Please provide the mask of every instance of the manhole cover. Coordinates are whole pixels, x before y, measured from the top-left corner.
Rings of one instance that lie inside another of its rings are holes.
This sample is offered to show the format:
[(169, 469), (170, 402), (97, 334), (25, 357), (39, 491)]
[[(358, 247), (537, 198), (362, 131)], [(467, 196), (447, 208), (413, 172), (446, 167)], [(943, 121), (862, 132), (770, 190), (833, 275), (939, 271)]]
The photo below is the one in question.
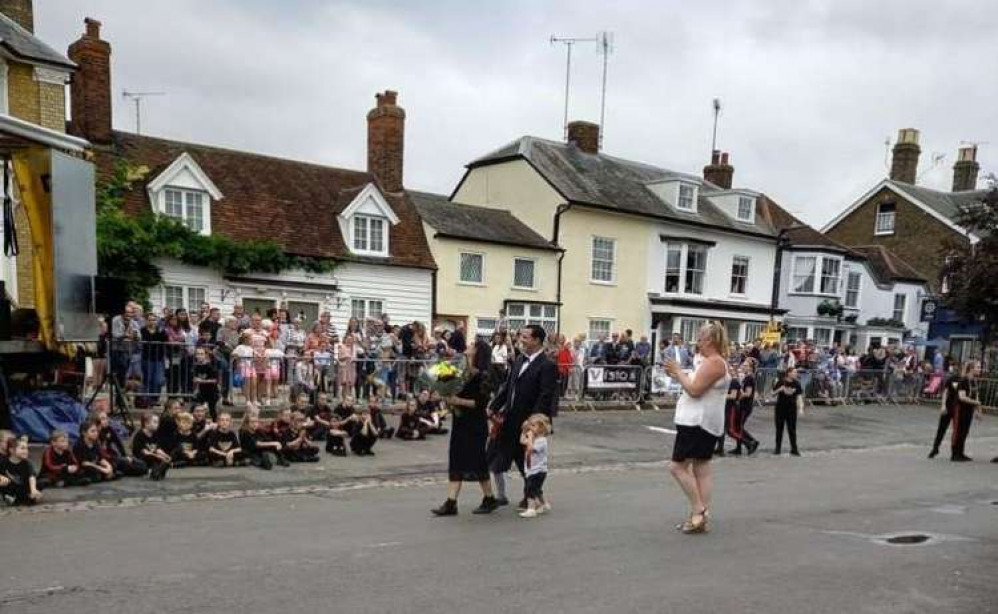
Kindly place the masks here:
[(898, 545), (915, 545), (927, 542), (931, 538), (927, 535), (921, 534), (907, 534), (905, 535), (900, 535), (889, 537), (884, 540), (886, 543)]

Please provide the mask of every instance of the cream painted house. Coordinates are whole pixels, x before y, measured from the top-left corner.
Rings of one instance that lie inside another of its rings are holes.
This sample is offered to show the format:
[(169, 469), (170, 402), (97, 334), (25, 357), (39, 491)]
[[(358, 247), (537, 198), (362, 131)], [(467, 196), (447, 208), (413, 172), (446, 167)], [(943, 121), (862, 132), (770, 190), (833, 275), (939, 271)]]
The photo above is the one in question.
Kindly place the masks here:
[(508, 329), (516, 329), (526, 324), (540, 324), (553, 333), (558, 329), (560, 311), (556, 296), (558, 261), (562, 251), (507, 211), (450, 202), (447, 196), (409, 191), (410, 196), (421, 218), (428, 243), (438, 267), (434, 282), (435, 304), (434, 324), (450, 328), (463, 321), (470, 336), (490, 334), (499, 328), (504, 317)]
[(770, 319), (782, 313), (771, 304), (778, 231), (755, 210), (759, 193), (731, 188), (732, 168), (717, 160), (703, 170), (713, 181), (599, 153), (597, 125), (574, 121), (569, 127), (569, 144), (526, 136), (469, 164), (451, 199), (458, 202), (507, 210), (564, 251), (555, 291), (555, 301), (561, 305), (561, 332), (569, 336), (584, 333), (592, 340), (613, 331), (632, 329), (635, 335), (665, 336), (676, 332), (691, 340), (697, 327), (707, 319), (723, 320), (736, 341), (754, 339)]

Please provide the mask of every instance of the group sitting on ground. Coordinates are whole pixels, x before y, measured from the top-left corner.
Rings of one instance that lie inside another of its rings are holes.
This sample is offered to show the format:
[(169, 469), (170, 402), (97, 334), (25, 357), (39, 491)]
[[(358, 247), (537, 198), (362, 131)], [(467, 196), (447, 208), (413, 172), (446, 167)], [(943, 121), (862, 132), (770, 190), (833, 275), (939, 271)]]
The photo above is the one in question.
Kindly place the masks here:
[(67, 431), (53, 430), (37, 471), (29, 458), (28, 440), (0, 430), (0, 504), (31, 505), (41, 501), (44, 488), (77, 487), (129, 477), (147, 477), (155, 482), (164, 479), (171, 469), (200, 466), (227, 467), (250, 465), (265, 470), (294, 463), (318, 462), (323, 442), (327, 454), (341, 457), (349, 455), (373, 456), (375, 444), (381, 439), (424, 440), (430, 435), (447, 433), (446, 414), (438, 395), (425, 392), (418, 397), (407, 397), (396, 426), (390, 425), (380, 397), (373, 396), (362, 406), (349, 396), (333, 406), (324, 392), (316, 394), (314, 405), (306, 394), (299, 395), (291, 406), (279, 409), (272, 420), (261, 420), (259, 407), (249, 405), (237, 428), (230, 413), (222, 412), (212, 421), (207, 404), (198, 402), (186, 410), (178, 399), (170, 399), (161, 413), (145, 412), (127, 447), (105, 409), (97, 408), (80, 425), (74, 446)]

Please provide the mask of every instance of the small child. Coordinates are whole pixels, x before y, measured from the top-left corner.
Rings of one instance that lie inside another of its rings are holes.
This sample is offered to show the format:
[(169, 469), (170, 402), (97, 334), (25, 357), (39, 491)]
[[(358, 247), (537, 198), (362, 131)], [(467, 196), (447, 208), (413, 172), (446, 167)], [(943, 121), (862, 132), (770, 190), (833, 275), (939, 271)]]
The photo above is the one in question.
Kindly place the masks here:
[(422, 423), (426, 426), (426, 432), (429, 434), (445, 434), (449, 431), (443, 426), (444, 413), (440, 410), (441, 405), (439, 397), (436, 393), (431, 394), (428, 390), (421, 391), (417, 400), (417, 415)]
[(194, 419), (191, 413), (181, 412), (176, 417), (177, 426), (176, 445), (171, 454), (174, 468), (190, 466), (197, 466), (205, 464), (205, 456), (199, 444), (198, 436), (193, 432)]
[(70, 449), (68, 435), (62, 430), (53, 430), (50, 436), (50, 444), (43, 452), (41, 469), (39, 481), (43, 486), (86, 486), (91, 482), (82, 472), (79, 463)]
[(282, 446), (280, 442), (266, 440), (264, 435), (260, 431), (260, 423), (258, 413), (254, 410), (247, 410), (242, 421), (239, 432), (239, 443), (241, 452), (250, 464), (264, 470), (271, 470), (275, 462), (283, 467), (289, 464), (282, 454)]
[(33, 505), (41, 501), (42, 497), (38, 484), (35, 470), (29, 459), (29, 450), (27, 438), (8, 438), (5, 446), (6, 458), (0, 460), (0, 493), (7, 502), (16, 505)]
[(176, 417), (182, 409), (182, 405), (179, 399), (174, 398), (168, 400), (161, 415), (157, 432), (156, 430), (157, 443), (160, 448), (168, 454), (172, 454), (177, 445), (177, 426)]
[(230, 413), (224, 412), (219, 415), (218, 425), (206, 436), (208, 460), (214, 464), (229, 467), (233, 466), (242, 459), (238, 436), (231, 429), (232, 419)]
[(279, 349), (274, 346), (272, 342), (268, 341), (267, 349), (264, 352), (266, 363), (266, 369), (264, 375), (266, 386), (266, 390), (265, 405), (269, 406), (276, 395), (277, 397), (277, 390), (281, 384), (284, 359), (284, 353)]
[(373, 456), (374, 453), (372, 449), (379, 437), (380, 432), (373, 421), (369, 410), (359, 414), (355, 414), (355, 419), (358, 425), (350, 441), (350, 446), (352, 451), (355, 455), (362, 456), (366, 455)]
[(234, 362), (233, 370), (235, 375), (234, 380), (234, 387), (240, 387), (243, 394), (248, 402), (258, 402), (257, 394), (256, 373), (254, 362), (254, 350), (252, 346), (252, 334), (245, 331), (240, 335), (238, 345), (234, 348), (231, 355)]
[[(116, 479), (121, 476), (134, 477), (140, 477), (148, 474), (148, 468), (145, 462), (132, 456), (118, 434), (112, 427), (107, 407), (93, 411), (90, 419), (98, 428), (98, 446), (94, 455), (95, 450), (88, 451), (96, 460), (105, 460), (113, 469), (113, 476), (105, 479)], [(84, 451), (80, 447), (80, 442), (86, 439), (81, 425), (81, 433), (74, 453), (81, 462), (84, 460)], [(96, 481), (92, 473), (91, 480)]]
[(426, 426), (420, 420), (416, 413), (416, 400), (411, 394), (407, 396), (404, 408), (403, 413), (400, 417), (397, 435), (401, 440), (425, 440), (426, 436)]
[(285, 434), (283, 447), (288, 460), (292, 462), (318, 462), (319, 448), (308, 438), (307, 420), (303, 412), (297, 409), (292, 412), (290, 425)]
[(326, 441), (326, 453), (338, 456), (346, 456), (346, 440), (347, 433), (341, 429), (342, 425), (335, 411), (328, 402), (328, 396), (325, 392), (317, 394), (317, 402), (310, 415), (313, 425), (309, 434), (310, 438), (316, 441)]
[(146, 463), (149, 468), (149, 476), (152, 481), (159, 481), (164, 479), (170, 467), (171, 459), (170, 455), (160, 446), (158, 434), (159, 426), (159, 416), (152, 413), (143, 413), (141, 419), (141, 428), (134, 436), (132, 442), (133, 455)]
[[(106, 413), (101, 412), (92, 417), (87, 419), (81, 424), (77, 443), (74, 449), (74, 455), (80, 464), (80, 472), (93, 483), (117, 479), (119, 473), (116, 469), (111, 457), (112, 449), (102, 443), (101, 435), (102, 433), (100, 421), (102, 416), (106, 417)], [(142, 471), (136, 475), (145, 475), (147, 469), (144, 462), (136, 460), (141, 466)], [(135, 475), (135, 473), (123, 473), (127, 475)]]
[(528, 508), (519, 514), (521, 518), (534, 518), (551, 510), (551, 506), (546, 502), (543, 492), (543, 485), (547, 476), (548, 466), (548, 445), (547, 436), (550, 431), (550, 422), (547, 416), (536, 412), (524, 424), (520, 442), (526, 447), (525, 458), (525, 493), (528, 503)]
[(379, 432), (379, 438), (386, 439), (392, 439), (395, 433), (395, 428), (388, 425), (386, 418), (381, 408), (382, 402), (381, 396), (377, 394), (372, 394), (368, 401), (368, 412), (372, 422)]
[(195, 349), (195, 362), (193, 370), (193, 381), (196, 388), (197, 398), (200, 402), (206, 404), (213, 420), (217, 420), (216, 407), (220, 397), (219, 392), (218, 369), (212, 360), (213, 356), (206, 347), (202, 346)]

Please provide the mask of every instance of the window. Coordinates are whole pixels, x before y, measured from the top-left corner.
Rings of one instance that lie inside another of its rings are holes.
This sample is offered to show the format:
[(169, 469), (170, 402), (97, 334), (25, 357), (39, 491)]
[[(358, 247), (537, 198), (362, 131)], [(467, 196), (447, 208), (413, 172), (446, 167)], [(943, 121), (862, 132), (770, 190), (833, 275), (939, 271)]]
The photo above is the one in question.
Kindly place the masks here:
[(831, 346), (832, 334), (832, 329), (826, 328), (814, 328), (814, 341), (816, 345), (822, 348), (826, 348)]
[(351, 300), (351, 316), (358, 319), (363, 325), (363, 321), (367, 318), (380, 318), (383, 313), (383, 301), (371, 299), (361, 299), (355, 298)]
[(847, 284), (845, 296), (845, 307), (850, 308), (858, 308), (860, 287), (861, 283), (861, 275), (859, 272), (849, 271), (847, 275)]
[(535, 261), (530, 259), (514, 258), (514, 264), (513, 287), (518, 288), (533, 289), (535, 286)]
[(897, 320), (901, 322), (905, 322), (906, 303), (907, 296), (904, 294), (894, 294), (893, 319)]
[(679, 183), (678, 193), (677, 208), (686, 211), (693, 211), (695, 206), (695, 188), (693, 185), (684, 183)]
[(497, 318), (476, 318), (476, 332), (477, 336), (489, 336), (494, 333), (497, 327)]
[(597, 341), (602, 339), (609, 338), (611, 332), (612, 322), (608, 319), (589, 319), (589, 326), (588, 339), (591, 341)]
[(527, 325), (540, 325), (549, 333), (556, 332), (558, 323), (558, 311), (557, 306), (538, 303), (508, 303), (507, 308), (507, 315), (509, 319), (509, 330), (517, 330)]
[(685, 292), (691, 294), (702, 294), (706, 263), (707, 250), (706, 246), (700, 245), (689, 245), (687, 248)]
[(747, 279), (749, 264), (749, 258), (741, 256), (734, 256), (732, 263), (730, 292), (733, 294), (744, 295), (746, 291)]
[(199, 310), (202, 304), (207, 302), (207, 291), (206, 287), (173, 285), (163, 285), (163, 306), (168, 307), (174, 310), (182, 308), (187, 309), (190, 313)]
[(680, 289), (681, 270), (682, 260), (682, 252), (683, 246), (680, 244), (669, 244), (666, 248), (666, 266), (665, 289), (665, 293), (678, 293)]
[(300, 317), (302, 320), (301, 328), (308, 331), (308, 327), (319, 320), (320, 311), (320, 307), (319, 303), (307, 301), (287, 301), (286, 306), (289, 313), (292, 318)]
[(385, 255), (387, 251), (385, 247), (385, 219), (359, 215), (354, 215), (353, 220), (353, 251)]
[(810, 256), (797, 256), (794, 260), (793, 282), (792, 287), (794, 292), (801, 293), (813, 293), (814, 289), (816, 257)]
[(821, 294), (838, 295), (840, 278), (841, 261), (831, 258), (823, 258), (821, 283), (820, 290)]
[(200, 233), (206, 229), (205, 218), (205, 194), (199, 191), (168, 188), (164, 190), (165, 208), (165, 215), (181, 220), (189, 229)]
[(616, 240), (602, 237), (593, 237), (592, 242), (591, 261), (592, 259), (591, 274), (591, 281), (607, 283), (611, 283), (615, 281), (615, 262)]
[(460, 282), (464, 283), (479, 284), (484, 283), (484, 255), (475, 253), (460, 253)]
[(680, 334), (683, 340), (689, 343), (694, 343), (696, 342), (699, 330), (707, 322), (705, 319), (691, 318), (682, 318), (680, 326)]
[(751, 322), (745, 323), (745, 340), (748, 342), (753, 342), (759, 339), (761, 339), (766, 330), (766, 324)]
[(739, 343), (743, 340), (740, 337), (741, 327), (741, 323), (737, 321), (729, 321), (731, 320), (725, 322), (725, 327), (729, 341), (735, 343)]
[(875, 235), (886, 235), (893, 234), (895, 229), (895, 217), (896, 207), (894, 203), (881, 203), (878, 207), (876, 216), (875, 227)]
[(8, 64), (0, 58), (0, 113), (9, 114), (8, 105)]
[(805, 327), (790, 327), (786, 329), (787, 333), (786, 334), (789, 341), (807, 341), (808, 329)]
[(755, 199), (748, 197), (739, 197), (737, 213), (737, 219), (740, 221), (754, 221), (754, 217)]
[(242, 301), (245, 313), (250, 315), (257, 314), (262, 316), (266, 316), (267, 312), (271, 309), (276, 307), (276, 300), (272, 299), (256, 298), (244, 298)]

